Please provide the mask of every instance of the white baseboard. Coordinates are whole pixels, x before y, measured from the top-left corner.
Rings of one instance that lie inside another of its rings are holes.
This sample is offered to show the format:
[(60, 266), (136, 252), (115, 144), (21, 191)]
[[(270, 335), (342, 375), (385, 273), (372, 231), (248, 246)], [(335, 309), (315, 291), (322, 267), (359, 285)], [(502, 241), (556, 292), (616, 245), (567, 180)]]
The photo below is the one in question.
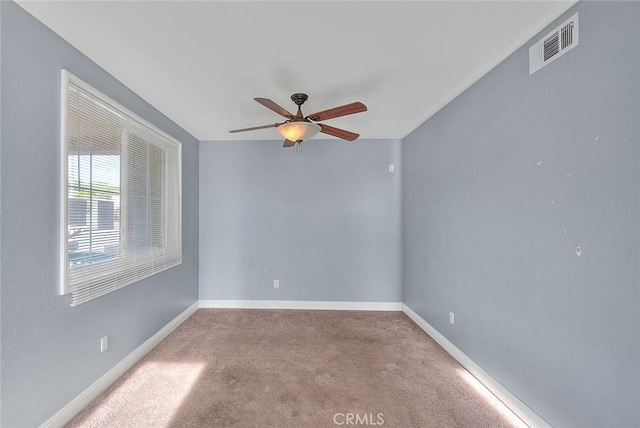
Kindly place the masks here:
[(232, 308), (255, 309), (286, 309), (309, 310), (343, 310), (366, 311), (402, 311), (402, 302), (360, 302), (338, 301), (291, 301), (269, 300), (200, 300), (200, 308)]
[(198, 309), (198, 302), (196, 302), (181, 313), (150, 338), (132, 352), (61, 409), (41, 425), (40, 428), (53, 428), (62, 427), (74, 417), (92, 401), (124, 374), (128, 370), (188, 318)]
[(483, 385), (499, 400), (503, 403), (517, 416), (525, 423), (531, 427), (552, 428), (548, 423), (489, 374), (433, 327), (425, 320), (405, 304), (402, 304), (402, 311), (430, 336), (452, 356), (474, 377)]

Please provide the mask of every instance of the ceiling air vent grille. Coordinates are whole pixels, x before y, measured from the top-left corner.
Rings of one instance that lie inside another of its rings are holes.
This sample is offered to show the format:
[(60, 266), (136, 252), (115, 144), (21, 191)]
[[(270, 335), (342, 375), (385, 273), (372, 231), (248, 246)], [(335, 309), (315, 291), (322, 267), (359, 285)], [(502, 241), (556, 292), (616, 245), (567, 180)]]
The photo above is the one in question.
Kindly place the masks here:
[(578, 45), (578, 15), (577, 13), (570, 18), (546, 36), (529, 48), (529, 55), (530, 75), (532, 74)]
[(561, 49), (564, 50), (568, 47), (573, 44), (573, 38), (574, 22), (572, 21), (567, 24), (561, 28)]
[(560, 52), (559, 43), (559, 37), (557, 32), (549, 38), (544, 42), (544, 60), (545, 62)]

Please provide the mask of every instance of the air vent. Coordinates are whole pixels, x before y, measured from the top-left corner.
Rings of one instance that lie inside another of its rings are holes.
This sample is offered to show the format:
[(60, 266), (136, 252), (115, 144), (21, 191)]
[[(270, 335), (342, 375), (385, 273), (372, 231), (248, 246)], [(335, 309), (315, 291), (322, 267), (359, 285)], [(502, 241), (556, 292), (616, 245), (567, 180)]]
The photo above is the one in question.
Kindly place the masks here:
[(543, 48), (543, 61), (545, 62), (547, 61), (560, 52), (559, 43), (559, 36), (556, 31), (551, 37), (544, 41)]
[(540, 69), (569, 51), (578, 45), (578, 15), (577, 13), (570, 18), (546, 36), (530, 47), (529, 52), (530, 75), (534, 73)]

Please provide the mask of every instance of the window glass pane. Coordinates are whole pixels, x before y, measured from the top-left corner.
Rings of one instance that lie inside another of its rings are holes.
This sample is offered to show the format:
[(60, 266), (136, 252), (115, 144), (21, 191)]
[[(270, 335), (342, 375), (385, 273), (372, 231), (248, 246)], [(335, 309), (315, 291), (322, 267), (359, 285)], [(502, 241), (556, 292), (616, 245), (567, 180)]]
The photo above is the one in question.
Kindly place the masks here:
[(68, 223), (68, 247), (69, 265), (78, 266), (97, 263), (118, 257), (120, 249), (120, 156), (101, 154), (99, 155), (81, 155), (69, 156), (69, 165), (75, 165), (75, 168), (69, 168), (68, 202), (69, 206)]
[(68, 203), (69, 201), (69, 227), (73, 229), (76, 227), (80, 228), (86, 226), (87, 226), (88, 202), (86, 199), (79, 199), (70, 197)]
[(106, 200), (98, 200), (98, 230), (114, 230), (115, 228), (114, 201)]

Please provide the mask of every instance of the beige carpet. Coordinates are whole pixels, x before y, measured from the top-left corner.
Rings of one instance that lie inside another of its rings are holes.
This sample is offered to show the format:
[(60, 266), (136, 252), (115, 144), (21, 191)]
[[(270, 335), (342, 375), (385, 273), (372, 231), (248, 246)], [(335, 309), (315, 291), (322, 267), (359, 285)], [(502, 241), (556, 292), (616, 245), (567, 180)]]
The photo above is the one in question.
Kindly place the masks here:
[(71, 422), (70, 427), (327, 427), (345, 426), (426, 427), (497, 427), (512, 426), (510, 422), (487, 402), (464, 377), (461, 366), (406, 316), (397, 312), (306, 311), (200, 309)]

